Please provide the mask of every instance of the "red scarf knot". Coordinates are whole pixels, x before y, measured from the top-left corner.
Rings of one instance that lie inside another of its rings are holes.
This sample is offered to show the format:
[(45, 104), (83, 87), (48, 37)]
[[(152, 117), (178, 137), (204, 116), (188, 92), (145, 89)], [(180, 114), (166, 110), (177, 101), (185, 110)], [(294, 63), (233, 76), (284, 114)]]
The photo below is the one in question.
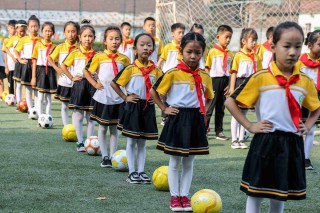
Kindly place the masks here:
[(79, 51), (84, 55), (85, 55), (89, 62), (90, 60), (96, 53), (96, 51), (94, 50), (90, 52), (82, 52), (81, 48), (79, 48)]
[[(47, 58), (49, 54), (52, 46), (54, 44), (50, 43), (45, 43), (47, 44), (42, 44), (47, 48), (46, 51), (46, 56)], [(48, 60), (46, 60), (46, 75), (48, 75)]]
[(250, 54), (244, 53), (241, 49), (240, 52), (250, 58), (253, 64), (253, 73), (257, 72), (257, 67), (255, 59), (255, 53), (254, 52), (252, 53), (248, 53)]
[(214, 44), (213, 48), (214, 48), (222, 52), (223, 52), (224, 56), (223, 57), (223, 69), (226, 74), (228, 67), (227, 61), (228, 59), (228, 51), (227, 49), (223, 49), (223, 48), (216, 44)]
[(317, 86), (316, 84), (317, 91), (320, 91), (320, 61), (318, 60), (317, 62), (313, 61), (312, 60), (308, 58), (308, 54), (306, 53), (302, 55), (301, 54), (300, 61), (306, 66), (312, 68), (318, 68), (317, 79)]
[(125, 51), (127, 47), (128, 44), (133, 44), (134, 43), (134, 39), (130, 38), (131, 39), (127, 39), (123, 41), (123, 50)]
[(263, 43), (263, 46), (269, 51), (271, 51), (271, 44), (267, 41)]
[(68, 53), (69, 53), (74, 49), (77, 47), (75, 46), (69, 46), (68, 49)]
[(118, 54), (107, 54), (107, 55), (112, 61), (112, 63), (114, 75), (115, 77), (117, 75), (119, 71), (118, 72), (118, 67), (116, 62), (115, 59), (116, 58), (118, 57)]

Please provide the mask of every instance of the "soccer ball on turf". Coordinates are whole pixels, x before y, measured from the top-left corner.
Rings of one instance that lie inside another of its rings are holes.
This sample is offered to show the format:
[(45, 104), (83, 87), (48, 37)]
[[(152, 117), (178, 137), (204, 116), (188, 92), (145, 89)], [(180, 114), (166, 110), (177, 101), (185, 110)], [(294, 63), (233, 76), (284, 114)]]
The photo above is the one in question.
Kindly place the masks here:
[(5, 104), (9, 106), (15, 106), (17, 104), (16, 97), (14, 94), (8, 94), (7, 96), (6, 94), (5, 100)]
[(26, 101), (27, 100), (20, 100), (18, 104), (18, 107), (19, 111), (24, 113), (28, 112), (28, 107)]
[(53, 127), (53, 119), (51, 115), (47, 114), (41, 114), (38, 119), (38, 123), (39, 127), (45, 128), (49, 128)]
[(84, 147), (88, 155), (100, 155), (101, 152), (100, 149), (98, 138), (97, 136), (91, 136), (85, 140)]
[(38, 116), (37, 111), (35, 107), (33, 107), (29, 110), (28, 114), (28, 118), (30, 119), (37, 120), (38, 118)]
[(126, 150), (118, 150), (113, 154), (111, 159), (113, 168), (118, 171), (128, 171), (128, 166), (126, 154)]
[(191, 198), (191, 203), (192, 209), (194, 213), (200, 213), (204, 212), (213, 213), (219, 213), (222, 207), (222, 202), (220, 197), (218, 193), (217, 194), (214, 190), (206, 189), (202, 189), (194, 194)]
[(152, 181), (155, 188), (161, 191), (167, 191), (169, 190), (168, 175), (168, 166), (159, 166), (154, 172), (152, 176)]
[(65, 141), (70, 142), (76, 142), (77, 140), (76, 130), (74, 125), (72, 124), (68, 124), (64, 126), (62, 130), (62, 137), (63, 137)]
[(9, 93), (8, 90), (6, 90), (2, 92), (1, 97), (4, 102), (6, 97)]

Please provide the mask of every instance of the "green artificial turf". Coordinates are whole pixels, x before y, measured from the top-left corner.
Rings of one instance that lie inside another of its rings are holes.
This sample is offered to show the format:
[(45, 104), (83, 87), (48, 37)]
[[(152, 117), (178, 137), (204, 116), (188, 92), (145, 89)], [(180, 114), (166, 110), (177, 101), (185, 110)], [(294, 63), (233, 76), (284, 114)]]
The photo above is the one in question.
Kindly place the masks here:
[[(52, 108), (52, 115), (54, 119), (54, 129), (42, 129), (37, 127), (37, 121), (27, 119), (27, 114), (16, 112), (14, 107), (8, 107), (1, 101), (0, 106), (0, 212), (140, 212), (171, 212), (169, 208), (169, 192), (159, 192), (151, 185), (138, 185), (130, 184), (125, 181), (127, 176), (127, 172), (117, 172), (113, 169), (100, 167), (101, 156), (89, 156), (84, 153), (77, 153), (75, 143), (65, 142), (61, 136), (62, 122), (60, 116), (60, 103), (55, 101)], [(247, 150), (231, 150), (229, 141), (222, 141), (216, 140), (209, 135), (210, 155), (197, 157), (195, 161), (193, 182), (191, 187), (190, 196), (200, 189), (208, 188), (214, 190), (220, 194), (223, 204), (222, 212), (245, 212), (246, 195), (239, 190), (242, 170)], [(285, 205), (285, 212), (320, 212), (319, 196), (320, 176), (319, 146), (314, 146), (311, 158), (316, 170), (307, 172), (307, 199), (303, 201), (288, 201)], [(150, 176), (157, 167), (168, 164), (169, 157), (156, 149), (156, 141), (147, 141), (147, 154), (145, 170)], [(230, 116), (227, 112), (225, 119), (225, 134), (230, 137)], [(126, 139), (120, 135), (119, 149), (125, 149)], [(267, 212), (268, 204), (267, 200), (262, 203), (263, 212)], [(249, 116), (253, 121), (256, 117), (250, 111)], [(98, 197), (106, 197), (106, 200), (97, 200)], [(161, 132), (161, 125), (158, 132)]]

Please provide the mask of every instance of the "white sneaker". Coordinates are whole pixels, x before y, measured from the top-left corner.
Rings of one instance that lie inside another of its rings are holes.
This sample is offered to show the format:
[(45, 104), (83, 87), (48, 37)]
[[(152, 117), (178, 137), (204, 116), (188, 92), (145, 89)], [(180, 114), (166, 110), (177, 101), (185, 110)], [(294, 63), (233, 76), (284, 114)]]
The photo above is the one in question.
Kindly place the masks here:
[(238, 143), (241, 149), (248, 149), (248, 146), (244, 143), (242, 142), (244, 141), (239, 141)]
[(233, 141), (231, 145), (231, 148), (234, 149), (240, 149), (241, 148), (238, 142), (239, 141)]

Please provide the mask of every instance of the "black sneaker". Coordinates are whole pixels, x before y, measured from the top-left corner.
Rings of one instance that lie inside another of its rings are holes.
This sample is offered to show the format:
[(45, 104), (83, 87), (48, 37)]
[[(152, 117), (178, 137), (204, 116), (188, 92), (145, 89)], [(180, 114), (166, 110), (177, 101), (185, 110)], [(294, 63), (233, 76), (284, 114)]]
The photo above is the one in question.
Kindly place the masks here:
[(309, 159), (305, 159), (305, 169), (308, 170), (314, 170), (314, 168), (312, 164), (311, 165), (311, 160)]
[(141, 179), (138, 173), (139, 172), (132, 172), (132, 173), (128, 175), (128, 177), (126, 181), (129, 183), (137, 184), (141, 183)]
[(86, 152), (84, 147), (84, 143), (83, 142), (79, 143), (78, 141), (77, 146), (77, 152)]
[(140, 174), (139, 172), (139, 176), (140, 178), (142, 183), (146, 184), (150, 184), (151, 182), (151, 180), (145, 172), (141, 172)]
[(220, 132), (216, 134), (216, 139), (221, 140), (229, 140), (229, 138), (225, 136), (223, 132)]
[(107, 156), (105, 156), (102, 160), (100, 166), (104, 168), (106, 167), (111, 168), (112, 167), (112, 163), (110, 158)]

